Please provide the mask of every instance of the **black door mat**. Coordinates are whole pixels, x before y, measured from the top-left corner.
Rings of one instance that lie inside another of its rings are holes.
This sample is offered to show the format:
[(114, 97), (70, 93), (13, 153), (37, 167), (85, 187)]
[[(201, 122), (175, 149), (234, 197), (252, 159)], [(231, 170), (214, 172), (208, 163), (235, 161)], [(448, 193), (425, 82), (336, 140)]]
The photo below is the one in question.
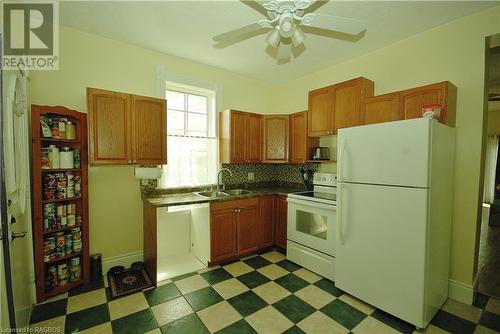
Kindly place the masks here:
[(131, 268), (126, 269), (121, 266), (111, 268), (107, 274), (108, 282), (111, 298), (115, 298), (143, 290), (152, 286), (153, 284), (142, 264), (134, 263)]

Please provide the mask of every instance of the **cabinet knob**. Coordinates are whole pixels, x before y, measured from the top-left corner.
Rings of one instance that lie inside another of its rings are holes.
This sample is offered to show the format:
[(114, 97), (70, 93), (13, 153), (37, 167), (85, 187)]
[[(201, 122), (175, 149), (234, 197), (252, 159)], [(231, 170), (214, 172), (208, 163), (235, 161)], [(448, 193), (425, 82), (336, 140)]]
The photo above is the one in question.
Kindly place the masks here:
[(133, 160), (133, 163), (136, 163), (136, 160)]
[(131, 164), (133, 162), (130, 160), (128, 160), (128, 163)]

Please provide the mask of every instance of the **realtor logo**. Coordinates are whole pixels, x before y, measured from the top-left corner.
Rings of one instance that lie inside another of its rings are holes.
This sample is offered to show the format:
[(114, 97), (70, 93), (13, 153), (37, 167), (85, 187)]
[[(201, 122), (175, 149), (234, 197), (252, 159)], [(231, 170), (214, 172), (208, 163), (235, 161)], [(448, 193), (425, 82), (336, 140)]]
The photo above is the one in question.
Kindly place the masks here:
[(53, 70), (58, 69), (58, 24), (59, 19), (58, 2), (3, 2), (3, 69), (14, 69), (20, 67), (33, 70)]

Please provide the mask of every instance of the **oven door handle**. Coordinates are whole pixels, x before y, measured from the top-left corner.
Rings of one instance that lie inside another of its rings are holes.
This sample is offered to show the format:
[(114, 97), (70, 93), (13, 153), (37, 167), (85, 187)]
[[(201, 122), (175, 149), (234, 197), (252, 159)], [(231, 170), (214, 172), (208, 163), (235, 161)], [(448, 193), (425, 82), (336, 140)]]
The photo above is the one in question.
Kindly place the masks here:
[(304, 200), (295, 198), (287, 197), (289, 198), (287, 200), (289, 204), (295, 204), (317, 208), (329, 210), (336, 210), (336, 205), (330, 204), (321, 203), (313, 201)]

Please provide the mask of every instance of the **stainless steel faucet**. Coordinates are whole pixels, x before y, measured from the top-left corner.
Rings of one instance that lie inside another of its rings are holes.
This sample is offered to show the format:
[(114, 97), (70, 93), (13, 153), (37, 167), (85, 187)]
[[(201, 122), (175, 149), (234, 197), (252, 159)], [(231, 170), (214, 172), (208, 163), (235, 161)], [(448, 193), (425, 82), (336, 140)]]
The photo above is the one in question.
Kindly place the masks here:
[(222, 181), (221, 175), (223, 171), (225, 171), (229, 172), (230, 177), (231, 176), (233, 175), (231, 170), (227, 168), (221, 168), (219, 172), (218, 173), (218, 180), (217, 189), (220, 190), (225, 190), (225, 185)]

